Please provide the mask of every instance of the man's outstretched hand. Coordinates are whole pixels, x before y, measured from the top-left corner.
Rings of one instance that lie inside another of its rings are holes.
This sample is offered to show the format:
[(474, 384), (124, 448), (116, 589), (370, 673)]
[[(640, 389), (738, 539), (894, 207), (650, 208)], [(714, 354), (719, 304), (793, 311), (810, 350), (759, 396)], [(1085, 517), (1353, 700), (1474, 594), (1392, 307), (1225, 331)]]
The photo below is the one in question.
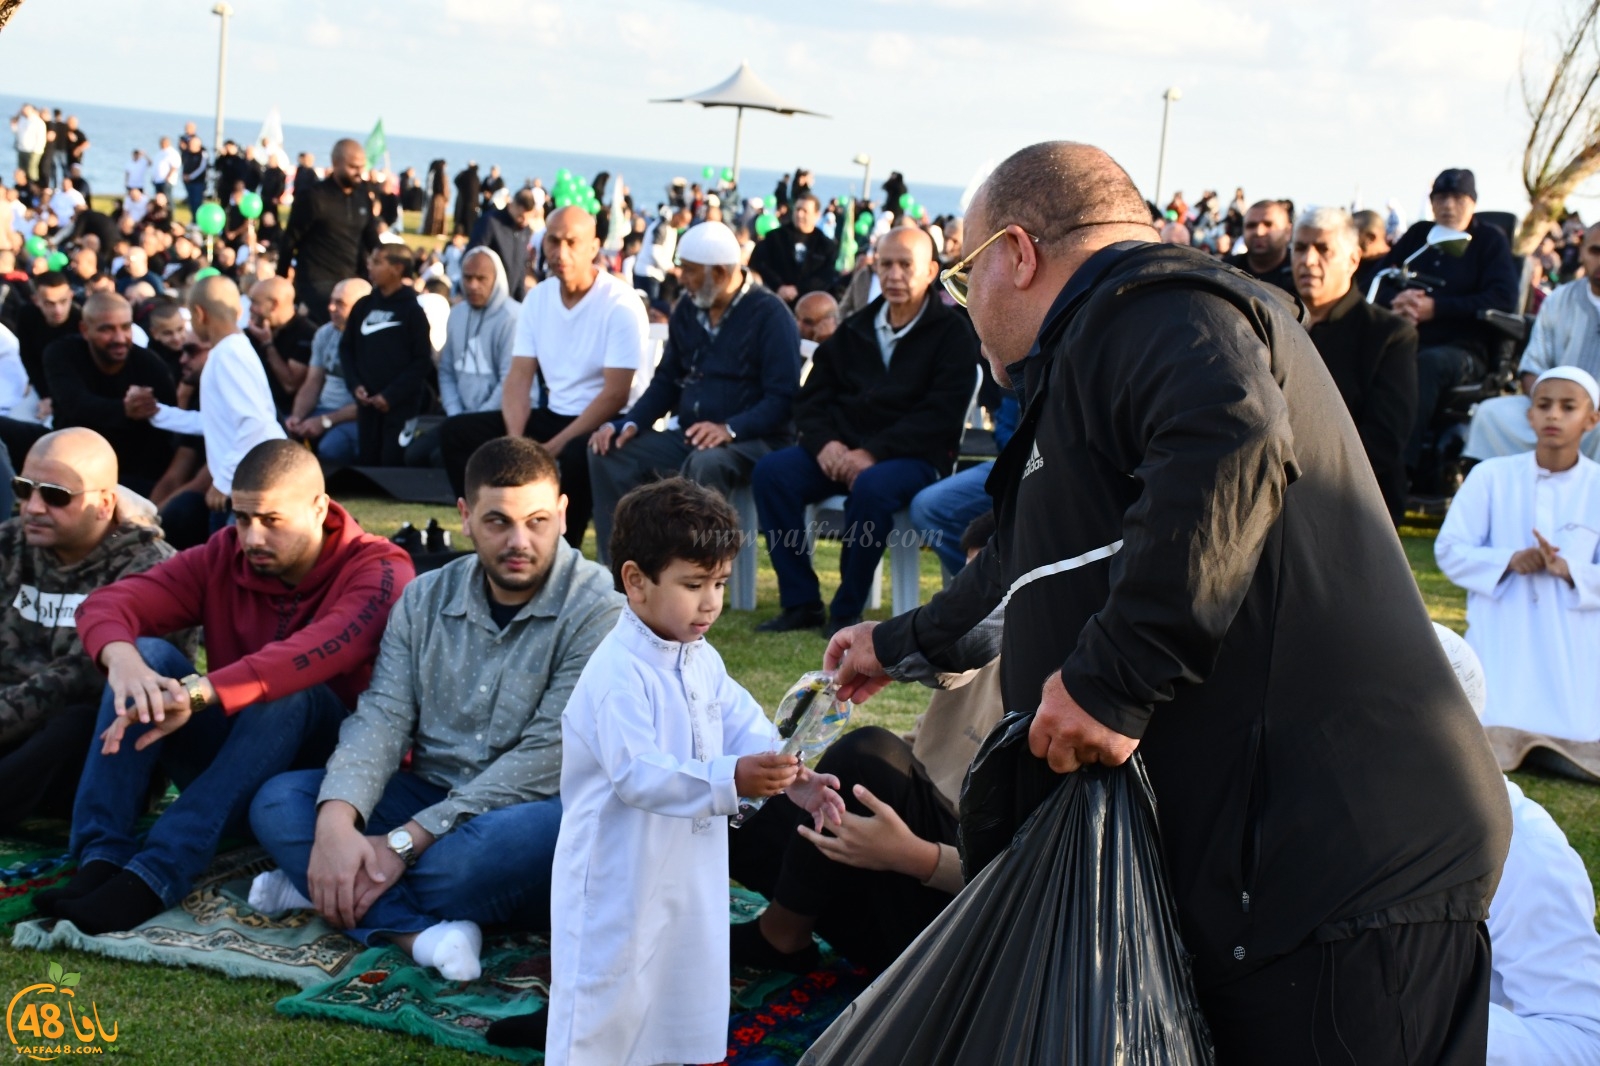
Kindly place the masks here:
[(823, 669), (835, 672), (835, 683), (840, 699), (860, 704), (889, 685), (892, 681), (877, 658), (872, 641), (872, 632), (878, 622), (864, 622), (840, 630), (830, 640), (825, 652)]
[(1070, 773), (1087, 764), (1098, 763), (1115, 766), (1124, 763), (1138, 747), (1139, 741), (1113, 731), (1088, 714), (1071, 696), (1065, 688), (1059, 671), (1053, 671), (1043, 686), (1039, 705), (1029, 732), (1029, 748), (1034, 756), (1046, 760), (1052, 770), (1058, 773)]

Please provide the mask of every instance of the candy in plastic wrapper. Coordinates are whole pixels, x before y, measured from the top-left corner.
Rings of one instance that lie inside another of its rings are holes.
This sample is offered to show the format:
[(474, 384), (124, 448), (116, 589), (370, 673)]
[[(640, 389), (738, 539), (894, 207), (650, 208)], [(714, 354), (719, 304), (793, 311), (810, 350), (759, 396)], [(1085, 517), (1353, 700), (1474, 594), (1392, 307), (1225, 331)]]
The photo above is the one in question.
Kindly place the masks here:
[[(802, 763), (810, 764), (839, 737), (850, 717), (852, 704), (838, 698), (833, 672), (813, 671), (802, 676), (785, 694), (774, 715), (774, 722), (779, 734), (785, 741), (779, 753), (798, 756)], [(740, 798), (738, 811), (730, 820), (730, 826), (737, 828), (765, 803), (765, 798)]]

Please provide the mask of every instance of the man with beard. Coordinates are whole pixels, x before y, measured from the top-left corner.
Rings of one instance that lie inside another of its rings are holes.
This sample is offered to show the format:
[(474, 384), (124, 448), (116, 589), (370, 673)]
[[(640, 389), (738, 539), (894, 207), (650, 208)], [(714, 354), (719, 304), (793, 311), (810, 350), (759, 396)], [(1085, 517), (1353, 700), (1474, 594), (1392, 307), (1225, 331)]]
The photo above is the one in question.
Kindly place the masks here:
[[(794, 319), (778, 297), (757, 285), (750, 271), (742, 268), (739, 242), (723, 223), (703, 222), (687, 231), (678, 245), (683, 287), (691, 299), (679, 301), (671, 318), (666, 349), (648, 388), (627, 414), (599, 427), (590, 438), (589, 472), (594, 496), (594, 517), (600, 561), (608, 564), (612, 513), (622, 496), (645, 481), (678, 474), (728, 496), (735, 487), (748, 483), (757, 460), (793, 440), (792, 405), (799, 388), (799, 338)], [(662, 417), (669, 417), (664, 431), (651, 428)]]
[(328, 176), (294, 201), (279, 251), (278, 274), (287, 278), (292, 273), (297, 301), (306, 308), (306, 316), (319, 325), (327, 320), (327, 305), (333, 286), (344, 278), (363, 276), (368, 255), (378, 246), (379, 238), (373, 203), (362, 177), (367, 164), (363, 147), (353, 139), (342, 139), (334, 144)]
[[(154, 523), (119, 514), (117, 457), (107, 442), (92, 430), (73, 428), (50, 433), (34, 444), (14, 485), (21, 498), (21, 514), (0, 524), (0, 826), (10, 826), (34, 813), (68, 816), (97, 715), (103, 680), (79, 642), (74, 613), (89, 593), (125, 575), (149, 569), (175, 554)], [(194, 637), (188, 633), (178, 642), (183, 651), (193, 653)]]
[(552, 858), (560, 820), (561, 713), (590, 655), (616, 623), (622, 603), (610, 573), (561, 540), (566, 506), (554, 460), (540, 445), (522, 438), (500, 438), (475, 451), (466, 468), (466, 495), (457, 505), (476, 552), (412, 582), (392, 613), (370, 683), (326, 767), (282, 774), (263, 787), (250, 809), (255, 832), (281, 869), (257, 878), (249, 900), (262, 911), (314, 906), (327, 920), (363, 942), (386, 937), (452, 981), (479, 976), (480, 923), (539, 931), (548, 928)]
[[(844, 697), (860, 701), (889, 680), (976, 667), (1001, 645), (1005, 709), (1032, 719), (1011, 775), (1022, 811), (1083, 764), (1122, 764), (1138, 749), (1159, 806), (1164, 866), (1219, 1062), (1245, 1064), (1323, 1061), (1485, 1063), (1491, 978), (1490, 947), (1484, 924), (1510, 839), (1510, 807), (1491, 749), (1441, 648), (1351, 421), (1322, 359), (1285, 299), (1194, 249), (1156, 244), (1143, 200), (1127, 174), (1099, 148), (1050, 141), (1014, 153), (985, 180), (968, 208), (972, 253), (944, 273), (951, 296), (967, 305), (993, 374), (1018, 388), (1024, 416), (988, 480), (999, 524), (988, 548), (923, 609), (836, 635), (825, 656)], [(1003, 605), (1003, 628), (980, 625)]]
[(1228, 264), (1293, 296), (1297, 295), (1289, 253), (1293, 222), (1292, 206), (1286, 200), (1265, 200), (1252, 205), (1244, 215), (1243, 251), (1225, 259)]
[(312, 341), (318, 327), (296, 309), (294, 288), (285, 278), (270, 277), (257, 282), (251, 289), (250, 323), (243, 329), (267, 370), (275, 405), (280, 414), (287, 414), (297, 391), (306, 378), (312, 355)]
[(142, 419), (129, 416), (124, 400), (131, 388), (147, 388), (159, 403), (176, 404), (176, 388), (160, 357), (132, 343), (132, 309), (126, 300), (114, 293), (96, 293), (85, 302), (80, 335), (64, 337), (52, 343), (45, 353), (44, 366), (53, 397), (56, 428), (80, 426), (94, 430), (109, 442), (117, 456), (122, 484), (145, 496), (165, 472), (172, 456), (171, 436)]
[[(71, 850), (80, 867), (67, 885), (35, 898), (41, 914), (68, 919), (89, 935), (132, 929), (182, 899), (211, 860), (224, 833), (241, 831), (254, 793), (272, 776), (297, 766), (322, 766), (336, 744), (339, 728), (369, 679), (385, 620), (414, 569), (403, 551), (383, 538), (368, 534), (325, 492), (320, 467), (308, 450), (288, 441), (268, 441), (250, 450), (233, 474), (234, 524), (213, 535), (206, 544), (91, 594), (76, 616), (84, 651), (108, 673), (95, 731), (102, 743), (91, 749), (74, 805)], [(170, 774), (181, 793), (140, 842), (135, 825), (156, 770)], [(202, 677), (185, 654), (153, 635), (204, 626), (208, 671)]]

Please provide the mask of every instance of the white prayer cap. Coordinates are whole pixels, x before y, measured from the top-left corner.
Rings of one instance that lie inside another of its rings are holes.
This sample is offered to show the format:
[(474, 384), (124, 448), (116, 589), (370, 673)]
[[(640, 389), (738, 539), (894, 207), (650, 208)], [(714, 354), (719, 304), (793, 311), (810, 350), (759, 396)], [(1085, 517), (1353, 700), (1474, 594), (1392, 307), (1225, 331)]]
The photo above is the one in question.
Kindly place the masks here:
[(1480, 658), (1464, 638), (1436, 621), (1433, 626), (1443, 650), (1449, 660), (1459, 682), (1475, 712), (1481, 718), (1485, 710), (1486, 698), (1486, 681)]
[(1588, 372), (1576, 366), (1555, 366), (1541, 373), (1536, 380), (1534, 388), (1548, 379), (1563, 379), (1577, 383), (1587, 392), (1594, 407), (1600, 410), (1600, 383)]
[(678, 243), (677, 250), (679, 260), (708, 267), (719, 266), (739, 266), (742, 260), (740, 247), (732, 231), (724, 223), (713, 221), (698, 224), (688, 229)]

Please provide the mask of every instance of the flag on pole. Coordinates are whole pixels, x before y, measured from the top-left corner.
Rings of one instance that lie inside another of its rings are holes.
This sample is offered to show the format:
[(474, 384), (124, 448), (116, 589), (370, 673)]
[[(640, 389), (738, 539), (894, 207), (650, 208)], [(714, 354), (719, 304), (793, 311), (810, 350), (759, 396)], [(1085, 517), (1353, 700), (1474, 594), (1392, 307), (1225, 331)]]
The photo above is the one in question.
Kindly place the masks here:
[(855, 207), (853, 198), (848, 198), (843, 218), (840, 224), (838, 245), (839, 249), (836, 264), (836, 271), (842, 274), (854, 270), (858, 253), (858, 246), (855, 233)]
[(369, 163), (385, 154), (387, 150), (386, 139), (382, 120), (380, 117), (365, 143), (365, 150)]

